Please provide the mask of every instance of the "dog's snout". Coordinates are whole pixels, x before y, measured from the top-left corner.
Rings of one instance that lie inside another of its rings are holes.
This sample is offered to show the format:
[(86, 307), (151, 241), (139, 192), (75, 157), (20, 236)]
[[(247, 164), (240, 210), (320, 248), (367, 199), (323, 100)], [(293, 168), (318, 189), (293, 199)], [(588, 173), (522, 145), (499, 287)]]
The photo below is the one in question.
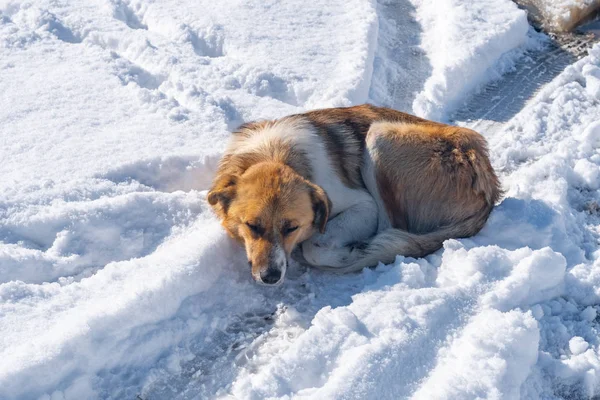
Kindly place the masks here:
[(276, 285), (282, 283), (286, 274), (287, 264), (286, 254), (281, 246), (275, 245), (266, 251), (261, 253), (249, 254), (248, 257), (249, 263), (251, 267), (253, 280), (266, 285)]
[(260, 273), (260, 277), (262, 282), (266, 284), (274, 284), (278, 282), (281, 278), (282, 274), (281, 270), (274, 268), (270, 267)]

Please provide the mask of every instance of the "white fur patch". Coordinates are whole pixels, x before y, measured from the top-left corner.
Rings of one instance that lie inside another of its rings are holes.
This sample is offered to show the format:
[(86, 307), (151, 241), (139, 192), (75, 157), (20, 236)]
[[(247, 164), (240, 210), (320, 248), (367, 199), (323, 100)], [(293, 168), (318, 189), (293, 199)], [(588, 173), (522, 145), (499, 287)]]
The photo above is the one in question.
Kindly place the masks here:
[(281, 272), (282, 280), (285, 275), (287, 268), (287, 260), (286, 256), (285, 251), (280, 245), (276, 245), (272, 251), (273, 251), (273, 255), (274, 263)]
[(306, 120), (298, 117), (279, 120), (273, 125), (265, 128), (248, 137), (240, 138), (232, 143), (231, 151), (235, 154), (246, 153), (266, 146), (274, 140), (280, 140), (292, 146), (292, 148), (303, 152), (310, 160), (313, 177), (313, 182), (325, 190), (332, 203), (332, 209), (329, 216), (332, 217), (361, 201), (368, 195), (364, 190), (348, 188), (342, 181), (335, 170), (332, 160), (327, 151), (325, 144), (312, 125)]

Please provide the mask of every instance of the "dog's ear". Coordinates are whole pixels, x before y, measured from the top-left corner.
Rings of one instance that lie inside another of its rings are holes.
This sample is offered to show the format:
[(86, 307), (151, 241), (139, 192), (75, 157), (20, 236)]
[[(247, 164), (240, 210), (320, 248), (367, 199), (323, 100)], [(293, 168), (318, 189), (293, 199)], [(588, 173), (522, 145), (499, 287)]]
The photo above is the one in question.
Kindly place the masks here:
[(236, 189), (237, 177), (233, 175), (225, 175), (217, 178), (215, 181), (212, 188), (208, 191), (207, 197), (208, 203), (213, 206), (219, 204), (226, 214), (228, 208), (236, 193)]
[(324, 233), (329, 216), (330, 211), (331, 207), (331, 202), (325, 191), (320, 187), (316, 185), (312, 184), (311, 187), (311, 192), (312, 206), (314, 214), (314, 218), (313, 223), (316, 228), (318, 228), (320, 233)]
[(234, 186), (219, 190), (212, 190), (208, 192), (207, 199), (210, 205), (215, 206), (213, 205), (219, 204), (223, 209), (226, 213), (231, 202), (235, 196), (236, 191)]

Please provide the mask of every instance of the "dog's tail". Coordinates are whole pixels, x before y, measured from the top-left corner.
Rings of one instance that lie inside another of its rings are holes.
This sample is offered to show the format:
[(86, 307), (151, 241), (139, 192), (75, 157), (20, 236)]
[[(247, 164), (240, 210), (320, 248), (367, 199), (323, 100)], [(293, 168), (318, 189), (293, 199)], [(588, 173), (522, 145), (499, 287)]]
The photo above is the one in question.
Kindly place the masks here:
[(366, 267), (376, 266), (380, 262), (388, 264), (393, 262), (397, 255), (412, 257), (422, 257), (441, 248), (445, 240), (452, 238), (462, 238), (474, 235), (483, 227), (491, 211), (492, 206), (486, 206), (484, 209), (458, 223), (442, 227), (432, 232), (424, 234), (415, 234), (402, 230), (393, 228), (382, 231), (367, 243), (355, 246), (351, 251), (347, 266), (341, 267), (316, 266), (316, 268), (332, 272), (345, 273), (359, 271)]

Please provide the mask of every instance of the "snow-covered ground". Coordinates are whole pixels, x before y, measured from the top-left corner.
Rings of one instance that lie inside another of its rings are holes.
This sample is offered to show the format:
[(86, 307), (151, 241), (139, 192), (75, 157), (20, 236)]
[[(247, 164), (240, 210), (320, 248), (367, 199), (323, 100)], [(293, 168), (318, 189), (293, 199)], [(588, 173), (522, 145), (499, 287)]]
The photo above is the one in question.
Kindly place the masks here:
[(151, 399), (262, 398), (578, 399), (600, 394), (600, 338), (596, 319), (600, 301), (600, 45), (557, 77), (497, 132), (488, 135), (492, 157), (507, 193), (482, 232), (472, 239), (451, 240), (437, 253), (420, 260), (398, 257), (396, 263), (345, 276), (295, 268), (284, 285), (274, 289), (256, 286), (251, 279), (241, 250), (225, 236), (203, 198), (229, 130), (245, 120), (275, 117), (312, 108), (349, 105), (369, 101), (443, 121), (478, 87), (509, 72), (528, 49), (544, 47), (544, 37), (529, 30), (524, 12), (508, 0), (410, 0), (226, 1), (76, 0), (0, 1), (0, 354), (0, 399)]

